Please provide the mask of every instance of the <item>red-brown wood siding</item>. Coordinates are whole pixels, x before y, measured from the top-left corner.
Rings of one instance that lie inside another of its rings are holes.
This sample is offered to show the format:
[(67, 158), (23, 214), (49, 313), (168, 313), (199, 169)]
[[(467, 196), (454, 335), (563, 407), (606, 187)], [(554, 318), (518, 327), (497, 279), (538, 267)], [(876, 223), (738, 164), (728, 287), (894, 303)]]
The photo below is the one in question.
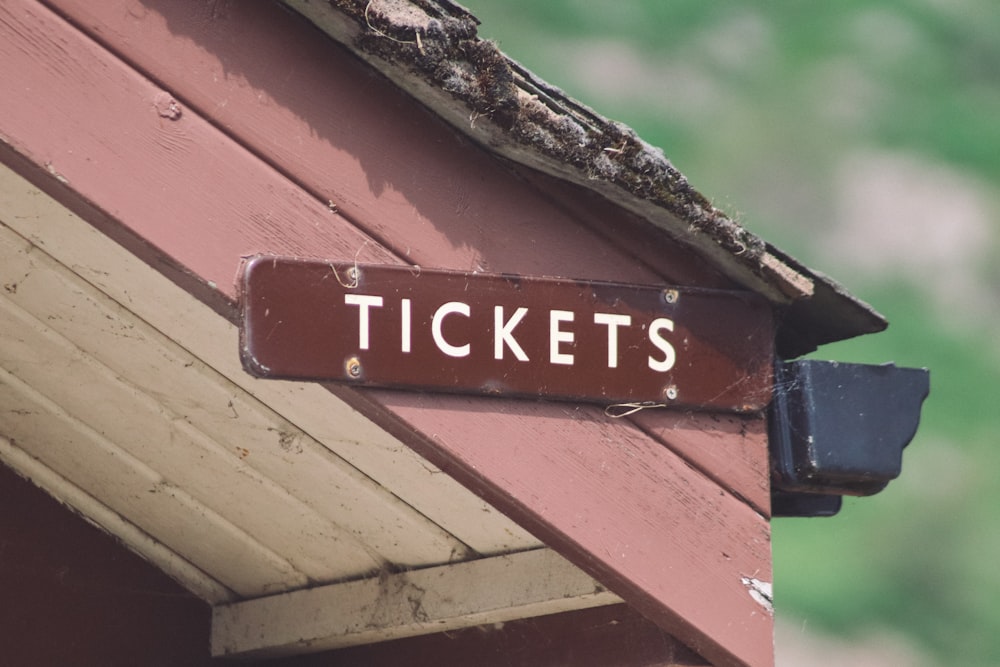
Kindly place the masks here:
[[(748, 506), (693, 469), (671, 449), (633, 425), (607, 419), (602, 412), (586, 407), (383, 391), (368, 394), (389, 411), (383, 424), (401, 438), (412, 432), (424, 434), (422, 439), (409, 438), (411, 444), (438, 466), (478, 492), (663, 627), (684, 638), (697, 637), (726, 617), (723, 641), (749, 635), (772, 622), (771, 615), (756, 603), (745, 605), (745, 577), (770, 581), (769, 525)], [(742, 441), (747, 448), (766, 446), (766, 437), (755, 419), (747, 419), (748, 427)], [(688, 414), (689, 425), (710, 431), (692, 439), (711, 446), (712, 415)], [(693, 646), (718, 664), (741, 664), (719, 654), (718, 647), (699, 643)], [(663, 600), (668, 600), (684, 613), (664, 607)], [(746, 568), (753, 562), (765, 564), (759, 570)], [(737, 605), (746, 613), (731, 615)], [(365, 410), (378, 415), (377, 405)], [(735, 577), (739, 588), (729, 586)]]
[(102, 665), (197, 666), (214, 664), (208, 657), (210, 608), (146, 562), (6, 467), (0, 464), (0, 590), (0, 662), (6, 665)]
[[(0, 553), (0, 587), (4, 591), (0, 610), (0, 652), (6, 665), (78, 665), (192, 667), (232, 664), (231, 660), (209, 658), (209, 607), (145, 561), (4, 466), (0, 466)], [(485, 667), (542, 667), (550, 665), (645, 667), (708, 664), (677, 641), (623, 604), (606, 607), (347, 649), (294, 658), (240, 662), (278, 667), (407, 665), (411, 667), (470, 664)]]
[[(91, 36), (107, 42), (110, 52), (31, 0), (14, 0), (0, 9), (0, 73), (6, 94), (0, 102), (1, 157), (205, 299), (214, 291), (233, 301), (240, 256), (264, 252), (441, 267), (645, 282), (719, 280), (715, 273), (687, 262), (680, 278), (671, 275), (670, 254), (655, 266), (636, 260), (635, 242), (619, 245), (582, 224), (551, 194), (542, 193), (438, 121), (305, 24), (273, 5), (250, 4), (52, 2)], [(744, 453), (747, 465), (715, 469), (720, 457), (699, 455), (699, 447), (674, 444), (678, 415), (652, 412), (643, 415), (641, 430), (626, 420), (611, 421), (598, 409), (564, 405), (379, 393), (347, 397), (365, 405), (399, 435), (520, 520), (667, 630), (683, 636), (717, 664), (771, 665), (771, 617), (749, 596), (742, 578), (770, 579), (769, 529), (766, 517), (766, 440), (759, 418), (718, 429), (708, 415), (684, 417), (698, 431), (730, 433), (706, 438), (706, 446)]]
[[(161, 15), (137, 19), (126, 3), (53, 0), (52, 4), (146, 71), (264, 158), (322, 202), (333, 202), (342, 215), (405, 261), (424, 266), (654, 283), (670, 282), (731, 289), (735, 285), (691, 253), (593, 193), (541, 174), (513, 175), (421, 109), (391, 85), (354, 63), (335, 45), (315, 34), (303, 39), (298, 19), (270, 6), (226, 6), (221, 17), (213, 7), (151, 0), (142, 4)], [(682, 436), (677, 451), (765, 514), (769, 512), (769, 481), (761, 452), (731, 438), (716, 437), (711, 448), (686, 447)], [(640, 422), (659, 433), (678, 427), (674, 416), (645, 413)], [(307, 256), (350, 258), (351, 253), (325, 245), (293, 252)], [(344, 93), (362, 90), (368, 104), (358, 104), (359, 95)], [(372, 248), (355, 239), (364, 258)], [(544, 187), (526, 189), (527, 179)], [(130, 37), (140, 30), (143, 40)], [(242, 35), (234, 40), (234, 25)]]
[(611, 606), (540, 617), (486, 627), (479, 627), (382, 643), (275, 661), (275, 667), (396, 667), (439, 667), (455, 665), (474, 665), (478, 667), (648, 667), (707, 667), (706, 662), (653, 624), (624, 605)]

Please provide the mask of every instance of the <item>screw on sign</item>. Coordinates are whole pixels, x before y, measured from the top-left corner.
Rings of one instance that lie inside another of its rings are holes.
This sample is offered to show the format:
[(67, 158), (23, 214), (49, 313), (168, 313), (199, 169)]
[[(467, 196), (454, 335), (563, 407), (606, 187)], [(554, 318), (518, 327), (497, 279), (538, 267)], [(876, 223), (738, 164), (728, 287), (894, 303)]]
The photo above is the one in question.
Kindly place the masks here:
[(362, 372), (361, 361), (356, 357), (350, 357), (345, 363), (345, 368), (347, 375), (353, 378), (357, 378), (361, 376)]
[(340, 381), (358, 385), (594, 402), (607, 405), (623, 402), (652, 402), (717, 410), (746, 411), (762, 409), (770, 399), (773, 336), (770, 306), (754, 293), (428, 270), (414, 272), (408, 267), (355, 265), (258, 256), (247, 263), (242, 278), (241, 356), (248, 371), (260, 377)]

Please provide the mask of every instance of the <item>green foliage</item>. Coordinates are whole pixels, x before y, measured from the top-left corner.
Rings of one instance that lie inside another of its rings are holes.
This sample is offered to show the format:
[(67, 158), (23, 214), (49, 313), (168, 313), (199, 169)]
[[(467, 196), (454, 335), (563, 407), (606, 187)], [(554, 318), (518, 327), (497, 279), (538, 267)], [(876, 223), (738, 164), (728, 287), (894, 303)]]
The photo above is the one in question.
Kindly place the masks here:
[[(687, 0), (467, 0), (484, 23), (481, 32), (538, 74), (606, 114), (633, 126), (648, 142), (659, 145), (695, 186), (751, 228), (807, 263), (833, 263), (833, 273), (889, 317), (889, 331), (825, 347), (814, 356), (851, 361), (930, 367), (932, 388), (917, 438), (905, 452), (903, 476), (877, 497), (846, 501), (843, 513), (832, 519), (776, 521), (773, 528), (778, 612), (802, 616), (815, 626), (857, 637), (884, 626), (903, 633), (950, 665), (1000, 665), (1000, 570), (993, 565), (1000, 548), (1000, 534), (992, 508), (1000, 506), (999, 410), (995, 407), (1000, 385), (1000, 346), (992, 330), (1000, 321), (996, 304), (958, 308), (932, 295), (941, 267), (930, 267), (918, 278), (890, 271), (859, 274), (837, 271), (837, 260), (815, 245), (820, 232), (835, 222), (835, 180), (846, 157), (865, 151), (884, 151), (952, 169), (985, 184), (1000, 178), (1000, 16), (994, 0), (938, 1), (910, 0), (814, 2), (777, 0), (751, 2)], [(1000, 296), (996, 219), (985, 260), (977, 269), (979, 286)], [(996, 188), (985, 190), (988, 205), (1000, 205)]]
[[(553, 53), (564, 40), (620, 40), (636, 48), (653, 62), (675, 65), (689, 63), (720, 78), (741, 96), (740, 107), (748, 102), (765, 109), (777, 127), (788, 121), (817, 128), (817, 120), (798, 97), (800, 92), (816, 93), (817, 80), (831, 65), (862, 76), (876, 99), (860, 139), (915, 149), (997, 176), (1000, 171), (1000, 71), (1000, 14), (991, 0), (973, 0), (952, 4), (907, 0), (873, 3), (856, 0), (828, 3), (785, 0), (778, 2), (703, 2), (699, 0), (623, 2), (616, 0), (480, 0), (471, 7), (484, 21), (482, 32), (544, 77), (569, 88), (569, 92), (586, 100), (587, 95), (569, 85), (575, 76), (565, 76)], [(661, 114), (655, 122), (634, 123), (668, 139), (679, 119)], [(626, 119), (657, 113), (657, 109), (636, 109), (625, 103), (617, 108), (604, 102), (600, 110)], [(750, 53), (748, 43), (760, 38), (759, 29), (766, 30), (768, 53)], [(832, 88), (825, 91), (828, 103), (835, 106), (842, 91)], [(679, 124), (704, 130), (710, 117)], [(742, 52), (750, 54), (743, 61), (726, 54)], [(680, 158), (697, 157), (683, 148)]]
[(893, 324), (885, 333), (830, 345), (813, 356), (872, 363), (894, 360), (902, 365), (931, 367), (932, 393), (924, 407), (919, 435), (905, 452), (903, 476), (874, 498), (847, 499), (841, 514), (830, 520), (782, 520), (774, 523), (776, 595), (779, 606), (811, 619), (817, 625), (849, 636), (862, 634), (874, 627), (890, 627), (907, 634), (948, 664), (1000, 664), (1000, 617), (994, 602), (1000, 594), (1000, 575), (993, 564), (1000, 542), (992, 509), (1000, 496), (1000, 483), (993, 471), (1000, 469), (1000, 451), (994, 445), (1000, 425), (995, 389), (1000, 383), (1000, 352), (992, 335), (976, 330), (957, 331), (939, 320), (925, 298), (909, 286), (897, 286), (874, 295)]

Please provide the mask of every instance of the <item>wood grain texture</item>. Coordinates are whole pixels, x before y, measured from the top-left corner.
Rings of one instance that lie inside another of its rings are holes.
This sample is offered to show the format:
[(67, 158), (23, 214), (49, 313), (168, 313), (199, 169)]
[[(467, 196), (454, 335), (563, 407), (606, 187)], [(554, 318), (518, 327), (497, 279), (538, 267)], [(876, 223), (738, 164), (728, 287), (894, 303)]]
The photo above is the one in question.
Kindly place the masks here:
[(767, 444), (767, 424), (765, 419), (727, 414), (701, 414), (654, 409), (638, 412), (630, 417), (642, 430), (656, 438), (719, 484), (729, 489), (764, 516), (770, 516), (770, 487), (769, 456)]
[[(252, 461), (264, 475), (287, 484), (294, 494), (336, 519), (336, 508), (329, 505), (330, 493), (366, 485), (363, 476), (391, 490), (393, 495), (482, 555), (538, 547), (538, 541), (400, 442), (315, 384), (257, 381), (242, 370), (237, 353), (237, 329), (114, 242), (5, 168), (0, 167), (0, 219), (33, 247), (27, 268), (47, 255), (63, 267), (62, 277), (71, 281), (74, 273), (80, 283), (70, 289), (51, 288), (44, 300), (33, 287), (55, 278), (40, 270), (25, 284), (28, 270), (9, 257), (0, 266), (0, 282), (10, 288), (3, 293), (68, 335), (75, 337), (83, 353), (97, 355), (118, 373), (146, 387), (177, 413), (199, 421), (201, 430), (223, 440), (233, 435), (234, 414), (247, 424), (238, 438), (244, 451), (256, 453)], [(145, 348), (150, 341), (139, 336), (104, 338), (84, 335), (120, 327), (128, 333), (154, 328), (153, 340), (168, 339), (176, 342), (172, 352)], [(168, 358), (177, 359), (183, 368), (179, 375), (206, 380), (179, 386), (177, 376), (165, 387)], [(119, 353), (128, 350), (143, 362), (133, 369)], [(383, 542), (394, 539), (391, 531), (378, 530), (374, 538)], [(261, 405), (265, 405), (282, 418), (262, 418)], [(105, 304), (94, 313), (84, 306), (95, 299)], [(292, 433), (304, 432), (281, 445), (281, 432)], [(413, 518), (388, 524), (413, 525)], [(132, 317), (131, 331), (121, 318)], [(345, 469), (331, 476), (329, 467)]]
[[(385, 425), (391, 429), (395, 418), (425, 438), (413, 444), (420, 452), (498, 506), (658, 624), (691, 644), (693, 648), (719, 665), (767, 665), (773, 663), (770, 629), (773, 621), (770, 610), (750, 597), (744, 578), (771, 581), (769, 526), (766, 519), (691, 467), (682, 458), (631, 424), (622, 424), (586, 408), (538, 403), (423, 395), (380, 391), (370, 393), (375, 405), (392, 411)], [(713, 428), (709, 415), (696, 415), (705, 430)]]
[[(429, 565), (471, 555), (466, 547), (376, 483), (337, 459), (320, 443), (220, 376), (217, 372), (0, 223), (0, 282), (15, 287), (1, 292), (0, 309), (10, 331), (0, 341), (0, 365), (108, 439), (113, 439), (117, 448), (147, 466), (287, 560), (312, 581), (334, 581), (357, 576), (393, 563), (408, 566)], [(90, 489), (99, 499), (106, 488)], [(303, 582), (291, 580), (286, 588), (296, 588)], [(369, 508), (365, 513), (352, 511), (358, 505)], [(210, 512), (198, 518), (209, 522)], [(184, 544), (170, 545), (182, 552)]]
[[(193, 595), (212, 605), (237, 600), (239, 596), (185, 558), (181, 556), (132, 522), (125, 519), (117, 511), (106, 505), (65, 477), (55, 472), (43, 462), (0, 435), (0, 462), (79, 516), (86, 517), (87, 522), (105, 532), (109, 540), (113, 539), (172, 579)], [(17, 511), (9, 511), (7, 515), (16, 515)]]
[(234, 657), (269, 657), (366, 644), (469, 627), (502, 624), (508, 621), (617, 603), (621, 600), (549, 549), (541, 549), (467, 562), (396, 573), (386, 572), (377, 577), (321, 587), (216, 607), (213, 611), (212, 655)]
[[(735, 285), (685, 247), (638, 225), (635, 216), (580, 188), (534, 172), (517, 175), (420, 108), (384, 79), (364, 68), (338, 46), (274, 6), (252, 2), (217, 6), (159, 0), (93, 3), (82, 0), (48, 0), (96, 39), (112, 45), (141, 71), (153, 72), (184, 104), (206, 116), (320, 200), (331, 202), (353, 224), (391, 248), (405, 261), (430, 267), (562, 276), (656, 284), (668, 282), (732, 289)], [(770, 492), (761, 492), (761, 475), (729, 464), (733, 454), (758, 468), (767, 452), (738, 448), (718, 458), (681, 444), (675, 449), (695, 465), (766, 513)], [(289, 228), (283, 234), (291, 239), (299, 230)]]
[[(107, 203), (102, 210), (115, 220), (125, 221), (132, 232), (154, 248), (172, 247), (171, 256), (190, 272), (234, 299), (240, 257), (266, 250), (291, 255), (385, 262), (398, 261), (313, 197), (273, 170), (264, 168), (258, 159), (164, 90), (118, 61), (49, 12), (32, 3), (6, 3), (0, 10), (4, 35), (0, 48), (0, 75), (6, 94), (0, 98), (0, 134), (10, 146), (90, 203)], [(223, 265), (214, 263), (215, 253), (224, 248), (229, 260)]]
[[(607, 420), (601, 411), (546, 404), (455, 398), (439, 399), (379, 392), (365, 409), (380, 416), (387, 428), (519, 520), (563, 554), (718, 665), (771, 665), (771, 616), (749, 596), (741, 578), (771, 579), (767, 520), (633, 424)], [(0, 131), (12, 149), (49, 175), (45, 186), (97, 208), (203, 282), (234, 298), (232, 279), (241, 255), (266, 251), (350, 259), (360, 248), (364, 261), (397, 261), (315, 199), (198, 116), (180, 92), (165, 92), (29, 0), (16, 0), (0, 9), (0, 75), (6, 90), (37, 91), (38, 99), (15, 94), (0, 101)], [(393, 104), (369, 90), (383, 85), (365, 75), (350, 87), (355, 101), (382, 100), (364, 112), (372, 124), (382, 128), (377, 146), (354, 145), (346, 162), (363, 161), (364, 188), (387, 194), (374, 209), (360, 204), (356, 218), (370, 224), (396, 220), (378, 236), (393, 237), (397, 253), (429, 265), (647, 281), (659, 278), (558, 210), (542, 207), (494, 161), (473, 166), (450, 159), (466, 144), (397, 97)], [(233, 81), (269, 69), (258, 64), (307, 33), (289, 31), (278, 46), (240, 35), (256, 49), (257, 69), (249, 62), (224, 70)], [(198, 69), (182, 55), (191, 38), (168, 20), (173, 33), (158, 37), (136, 29), (128, 39), (155, 43), (190, 70)], [(486, 179), (481, 214), (437, 218), (425, 213), (445, 205), (464, 209), (472, 182)], [(288, 106), (271, 78), (255, 91), (268, 105)], [(329, 143), (331, 139), (318, 129), (315, 134), (281, 135), (284, 142)], [(376, 109), (405, 110), (406, 137)], [(438, 187), (423, 192), (408, 179), (425, 172), (437, 174)], [(335, 88), (335, 74), (354, 61), (326, 59), (327, 85)], [(408, 165), (404, 173), (384, 171), (390, 159)], [(296, 158), (316, 166), (316, 157), (301, 151)], [(415, 136), (434, 140), (408, 150)], [(252, 123), (270, 133), (275, 130), (259, 117)], [(296, 87), (295, 70), (285, 70), (291, 88)], [(358, 129), (347, 125), (340, 132), (355, 137)], [(176, 97), (180, 115), (163, 93)], [(253, 106), (233, 103), (250, 116)], [(378, 159), (378, 146), (394, 148)], [(215, 105), (227, 107), (227, 98), (215, 98)], [(249, 31), (252, 21), (232, 24)], [(269, 23), (264, 34), (279, 32)]]
[[(530, 180), (544, 177), (533, 172), (517, 175), (438, 119), (330, 40), (272, 4), (254, 3), (218, 5), (164, 0), (93, 2), (83, 0), (54, 0), (50, 3), (99, 40), (111, 44), (141, 71), (150, 72), (187, 105), (207, 116), (321, 200), (330, 201), (349, 219), (409, 262), (426, 266), (493, 272), (541, 272), (545, 275), (659, 283), (663, 281), (732, 285), (691, 252), (660, 240), (654, 246), (663, 253), (653, 265), (645, 265), (594, 230), (579, 224), (579, 192), (532, 188)], [(608, 203), (593, 201), (604, 235), (615, 236), (627, 230), (633, 217)]]
[[(112, 510), (139, 525), (160, 527), (152, 537), (166, 544), (187, 544), (187, 557), (196, 567), (212, 574), (222, 585), (245, 597), (306, 585), (307, 579), (286, 560), (265, 547), (167, 479), (135, 458), (8, 372), (0, 369), (0, 401), (8, 415), (15, 415), (4, 426), (5, 436), (61, 476), (71, 478), (81, 487), (100, 496)], [(206, 517), (207, 521), (187, 523), (182, 518), (190, 515)], [(241, 554), (236, 562), (229, 562), (231, 554)], [(159, 521), (158, 517), (170, 517), (171, 521)]]

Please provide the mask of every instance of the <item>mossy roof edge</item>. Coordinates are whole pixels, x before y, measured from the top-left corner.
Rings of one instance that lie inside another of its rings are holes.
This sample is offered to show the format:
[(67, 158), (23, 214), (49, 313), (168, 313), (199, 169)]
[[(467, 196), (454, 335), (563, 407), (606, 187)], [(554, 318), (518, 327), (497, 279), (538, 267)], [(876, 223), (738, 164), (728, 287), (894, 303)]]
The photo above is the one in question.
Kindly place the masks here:
[(822, 344), (882, 330), (888, 325), (884, 317), (829, 278), (806, 267), (738, 224), (691, 186), (660, 150), (643, 141), (631, 128), (603, 116), (540, 79), (478, 34), (479, 21), (467, 9), (449, 0), (283, 0), (290, 6), (466, 135), (498, 155), (597, 192), (689, 246), (738, 283), (767, 297), (779, 311), (778, 352), (786, 358), (806, 353)]

